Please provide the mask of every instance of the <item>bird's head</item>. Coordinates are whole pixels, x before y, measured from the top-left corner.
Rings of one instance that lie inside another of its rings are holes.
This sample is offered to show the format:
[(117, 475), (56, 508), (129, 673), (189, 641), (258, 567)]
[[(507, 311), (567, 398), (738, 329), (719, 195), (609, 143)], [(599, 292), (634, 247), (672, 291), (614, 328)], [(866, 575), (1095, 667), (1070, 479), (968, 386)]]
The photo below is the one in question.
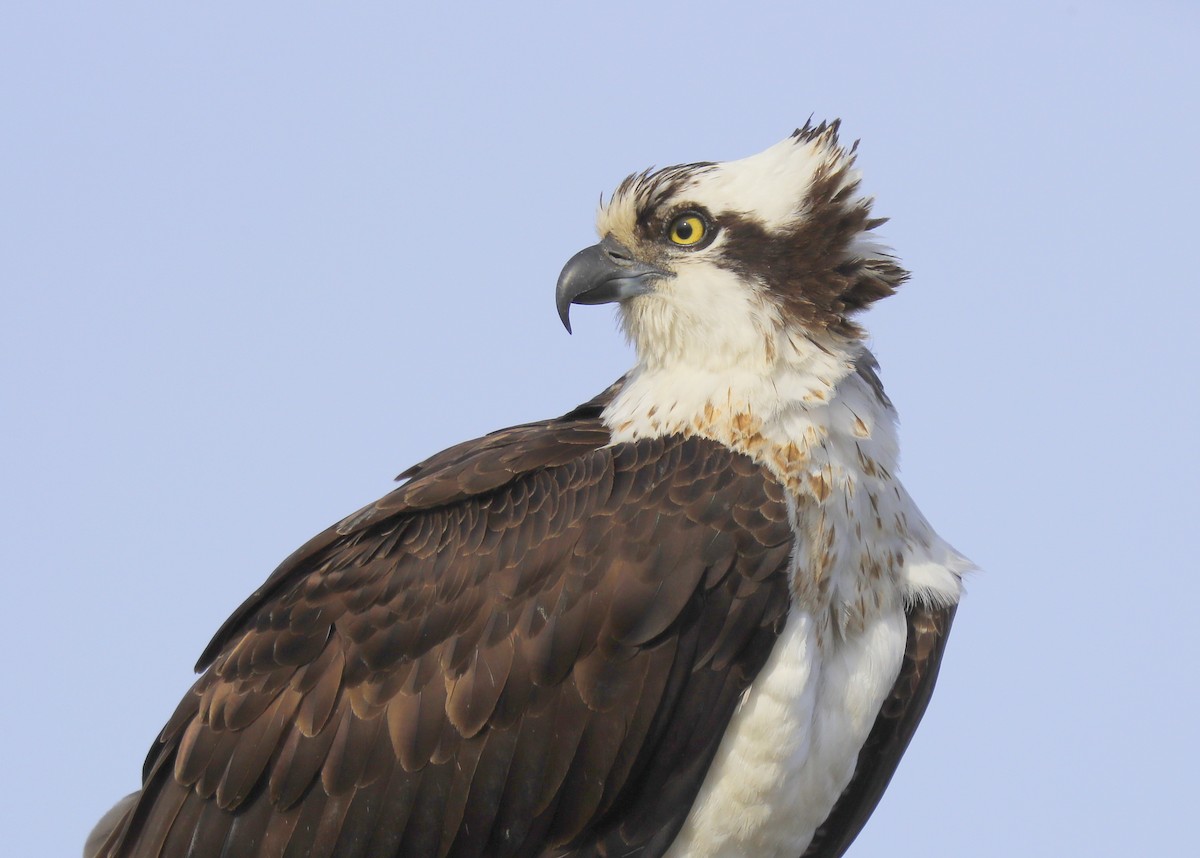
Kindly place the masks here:
[(805, 125), (783, 141), (752, 157), (732, 162), (686, 164), (629, 176), (601, 206), (596, 224), (602, 240), (572, 257), (559, 277), (557, 293), (558, 312), (569, 331), (569, 305), (620, 302), (622, 323), (644, 364), (774, 362), (782, 341), (854, 346), (863, 334), (850, 317), (874, 301), (891, 294), (909, 276), (884, 247), (873, 241), (872, 230), (884, 221), (871, 216), (871, 199), (859, 193), (860, 176), (854, 168), (855, 147), (845, 148), (838, 141), (838, 122)]

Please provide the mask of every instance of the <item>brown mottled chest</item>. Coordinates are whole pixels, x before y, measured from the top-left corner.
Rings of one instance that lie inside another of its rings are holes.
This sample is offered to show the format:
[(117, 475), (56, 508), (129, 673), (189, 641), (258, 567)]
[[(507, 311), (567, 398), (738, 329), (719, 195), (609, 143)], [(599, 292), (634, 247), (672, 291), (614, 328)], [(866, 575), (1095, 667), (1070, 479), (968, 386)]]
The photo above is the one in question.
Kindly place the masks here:
[(773, 472), (788, 490), (796, 541), (791, 572), (793, 597), (798, 604), (829, 620), (831, 625), (846, 633), (864, 628), (869, 619), (901, 604), (901, 573), (909, 530), (902, 497), (888, 468), (879, 461), (864, 420), (854, 416), (843, 426), (831, 425), (829, 421), (796, 419), (766, 423), (750, 414), (738, 413), (727, 420), (696, 427), (696, 431), (747, 454)]

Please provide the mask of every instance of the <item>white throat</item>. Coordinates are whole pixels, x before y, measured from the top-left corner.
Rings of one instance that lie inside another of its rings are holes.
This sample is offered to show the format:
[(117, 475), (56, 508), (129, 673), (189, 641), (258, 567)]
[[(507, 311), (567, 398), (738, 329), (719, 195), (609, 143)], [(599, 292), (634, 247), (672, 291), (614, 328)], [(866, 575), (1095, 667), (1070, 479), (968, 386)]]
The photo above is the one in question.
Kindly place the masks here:
[(662, 351), (641, 346), (660, 321), (653, 306), (626, 311), (626, 326), (638, 346), (639, 360), (603, 416), (614, 444), (670, 434), (697, 435), (722, 443), (761, 462), (789, 484), (796, 483), (798, 475), (820, 457), (818, 449), (836, 423), (863, 440), (863, 427), (881, 427), (893, 451), (887, 464), (893, 464), (895, 441), (890, 411), (856, 374), (856, 362), (866, 355), (860, 343), (789, 332), (761, 313), (740, 316), (759, 320), (734, 338), (727, 327), (713, 345), (696, 343), (667, 359)]

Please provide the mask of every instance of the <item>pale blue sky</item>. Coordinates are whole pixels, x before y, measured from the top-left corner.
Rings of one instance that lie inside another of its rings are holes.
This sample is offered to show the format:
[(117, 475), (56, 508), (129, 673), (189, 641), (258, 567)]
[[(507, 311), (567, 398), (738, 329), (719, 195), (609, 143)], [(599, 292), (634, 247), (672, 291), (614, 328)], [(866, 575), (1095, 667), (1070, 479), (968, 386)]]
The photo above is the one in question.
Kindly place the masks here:
[(285, 555), (318, 530), (387, 490), (391, 475), (446, 445), (505, 425), (562, 412), (612, 381), (630, 361), (607, 308), (581, 308), (569, 338), (556, 319), (552, 291), (561, 263), (590, 241), (595, 201), (627, 173), (654, 164), (741, 157), (771, 145), (808, 117), (842, 117), (891, 242), (915, 278), (865, 318), (902, 422), (905, 482), (939, 530), (987, 571), (971, 579), (932, 707), (890, 790), (850, 855), (1180, 855), (1194, 848), (1199, 582), (1195, 548), (1198, 426), (1196, 229), (1200, 16), (1194, 3), (1079, 3), (651, 4), (501, 4), (400, 10), (399, 4), (7, 4), (0, 15), (0, 230), (3, 586), (6, 612), (0, 707), (6, 855), (75, 855), (94, 818), (137, 783), (143, 754), (191, 680), (190, 667), (215, 628)]

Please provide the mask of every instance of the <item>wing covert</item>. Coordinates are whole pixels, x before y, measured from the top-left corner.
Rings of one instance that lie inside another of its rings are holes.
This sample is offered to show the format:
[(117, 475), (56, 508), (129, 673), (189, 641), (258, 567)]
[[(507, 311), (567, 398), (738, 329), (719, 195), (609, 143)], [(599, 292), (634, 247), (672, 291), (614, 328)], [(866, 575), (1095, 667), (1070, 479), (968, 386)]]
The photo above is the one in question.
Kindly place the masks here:
[(597, 420), (583, 413), (566, 430), (535, 423), (448, 450), (444, 462), (418, 466), (410, 483), (308, 544), (238, 611), (210, 646), (211, 663), (169, 721), (147, 760), (143, 796), (116, 836), (124, 839), (112, 855), (581, 855), (607, 851), (649, 856), (661, 854), (685, 816), (736, 702), (764, 662), (788, 608), (786, 569), (792, 538), (781, 487), (748, 459), (709, 441), (671, 437), (609, 447)]

